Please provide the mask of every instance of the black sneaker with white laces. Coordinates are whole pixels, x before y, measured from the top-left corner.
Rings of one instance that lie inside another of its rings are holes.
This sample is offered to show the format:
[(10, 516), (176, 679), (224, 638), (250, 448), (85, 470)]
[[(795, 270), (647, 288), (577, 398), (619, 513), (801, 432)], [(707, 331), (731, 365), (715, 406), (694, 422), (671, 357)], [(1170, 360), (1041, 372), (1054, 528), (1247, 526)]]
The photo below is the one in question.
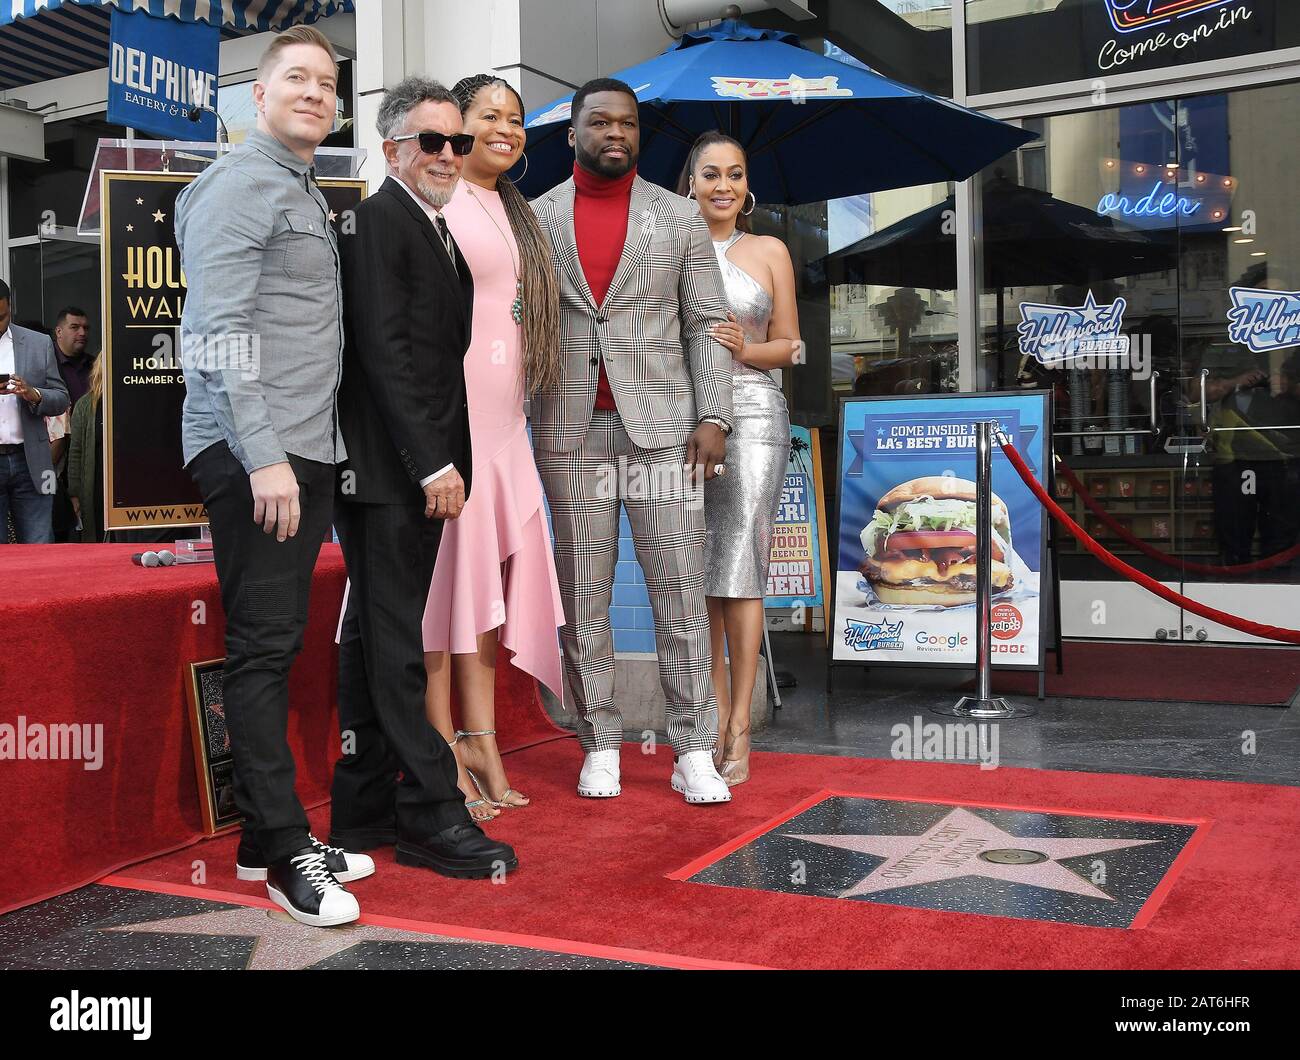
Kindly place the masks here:
[(359, 906), (355, 897), (339, 884), (326, 865), (326, 856), (311, 846), (305, 846), (287, 857), (271, 862), (267, 867), (266, 884), (268, 896), (298, 922), (311, 926), (327, 927), (351, 922), (359, 919)]
[[(324, 856), (326, 866), (338, 882), (344, 883), (368, 877), (375, 872), (374, 860), (367, 855), (348, 852), (338, 847), (328, 846), (309, 834), (308, 838), (312, 848)], [(242, 834), (237, 854), (237, 878), (241, 880), (258, 881), (267, 879), (267, 862), (255, 841), (246, 832)]]

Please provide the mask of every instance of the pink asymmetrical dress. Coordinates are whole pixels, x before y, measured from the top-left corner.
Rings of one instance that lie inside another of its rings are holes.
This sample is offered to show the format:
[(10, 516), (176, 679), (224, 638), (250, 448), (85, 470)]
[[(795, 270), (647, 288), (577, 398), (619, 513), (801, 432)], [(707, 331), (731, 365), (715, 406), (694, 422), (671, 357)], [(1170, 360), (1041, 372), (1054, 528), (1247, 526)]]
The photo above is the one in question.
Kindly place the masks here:
[(444, 525), (423, 624), (424, 650), (476, 653), (478, 635), (499, 627), (499, 642), (514, 655), (513, 664), (561, 696), (561, 658), (557, 630), (565, 621), (543, 503), (543, 492), (526, 428), (520, 328), (510, 312), (516, 293), (518, 250), (499, 194), (461, 180), (442, 214), (473, 274), (474, 294), (471, 341), (464, 363), (473, 463), (471, 493), (460, 516)]

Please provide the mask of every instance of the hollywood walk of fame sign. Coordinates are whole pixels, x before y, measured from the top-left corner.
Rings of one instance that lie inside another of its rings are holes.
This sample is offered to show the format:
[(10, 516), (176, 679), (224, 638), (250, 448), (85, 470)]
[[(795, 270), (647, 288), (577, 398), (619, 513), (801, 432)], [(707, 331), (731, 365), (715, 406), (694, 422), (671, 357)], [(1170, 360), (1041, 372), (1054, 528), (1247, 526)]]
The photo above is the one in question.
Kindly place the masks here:
[[(175, 201), (196, 173), (130, 172), (104, 169), (99, 171), (104, 379), (105, 529), (203, 525), (208, 519), (195, 483), (183, 467), (181, 425), (184, 389), (179, 329), (187, 287), (174, 232)], [(351, 224), (354, 208), (366, 194), (366, 182), (358, 179), (331, 178), (318, 180), (333, 225)]]
[(1154, 914), (1154, 896), (1202, 822), (1108, 817), (831, 794), (737, 849), (680, 878), (695, 882), (913, 907), (1112, 927), (1139, 927)]

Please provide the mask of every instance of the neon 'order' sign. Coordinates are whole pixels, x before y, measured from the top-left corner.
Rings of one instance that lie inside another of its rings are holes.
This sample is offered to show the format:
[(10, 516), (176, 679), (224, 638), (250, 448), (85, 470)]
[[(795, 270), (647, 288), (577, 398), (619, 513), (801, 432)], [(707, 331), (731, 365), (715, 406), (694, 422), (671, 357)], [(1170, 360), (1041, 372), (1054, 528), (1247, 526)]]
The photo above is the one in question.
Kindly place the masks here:
[(1104, 216), (1119, 216), (1131, 218), (1166, 218), (1177, 217), (1190, 218), (1196, 215), (1204, 205), (1201, 199), (1184, 196), (1169, 190), (1162, 181), (1157, 180), (1149, 192), (1137, 198), (1122, 194), (1108, 193), (1102, 196), (1097, 207), (1097, 213)]
[(1117, 32), (1126, 33), (1149, 29), (1171, 22), (1175, 19), (1202, 12), (1231, 3), (1237, 0), (1105, 0), (1112, 23)]

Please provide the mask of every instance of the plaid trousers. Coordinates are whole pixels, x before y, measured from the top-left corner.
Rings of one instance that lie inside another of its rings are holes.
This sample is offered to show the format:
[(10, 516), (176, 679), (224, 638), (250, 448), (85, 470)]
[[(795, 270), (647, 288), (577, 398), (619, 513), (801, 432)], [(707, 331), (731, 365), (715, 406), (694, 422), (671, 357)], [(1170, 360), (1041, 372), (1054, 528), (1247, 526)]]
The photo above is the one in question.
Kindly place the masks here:
[(717, 733), (717, 709), (711, 682), (709, 626), (705, 602), (703, 561), (705, 536), (702, 487), (685, 480), (685, 445), (656, 450), (641, 449), (630, 440), (617, 412), (596, 409), (580, 448), (566, 453), (536, 449), (536, 461), (552, 513), (556, 566), (567, 621), (561, 632), (566, 674), (580, 712), (578, 734), (584, 752), (618, 748), (623, 738), (622, 717), (615, 700), (614, 647), (609, 615), (618, 550), (619, 504), (624, 504), (653, 610), (659, 673), (667, 708), (667, 732), (675, 753), (714, 749)]

